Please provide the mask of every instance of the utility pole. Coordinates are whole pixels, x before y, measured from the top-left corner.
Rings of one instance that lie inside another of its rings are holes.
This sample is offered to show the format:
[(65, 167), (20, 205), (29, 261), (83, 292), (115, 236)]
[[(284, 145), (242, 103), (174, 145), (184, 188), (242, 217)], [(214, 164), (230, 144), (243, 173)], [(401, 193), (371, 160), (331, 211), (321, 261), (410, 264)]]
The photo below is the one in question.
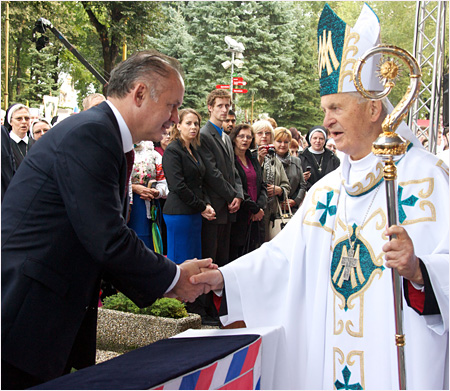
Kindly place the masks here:
[(4, 71), (5, 76), (5, 80), (4, 87), (5, 85), (4, 102), (4, 109), (7, 110), (9, 103), (9, 93), (8, 95), (9, 87), (9, 71), (8, 73), (9, 67), (9, 2), (10, 1), (6, 2), (6, 9), (5, 32), (5, 73)]

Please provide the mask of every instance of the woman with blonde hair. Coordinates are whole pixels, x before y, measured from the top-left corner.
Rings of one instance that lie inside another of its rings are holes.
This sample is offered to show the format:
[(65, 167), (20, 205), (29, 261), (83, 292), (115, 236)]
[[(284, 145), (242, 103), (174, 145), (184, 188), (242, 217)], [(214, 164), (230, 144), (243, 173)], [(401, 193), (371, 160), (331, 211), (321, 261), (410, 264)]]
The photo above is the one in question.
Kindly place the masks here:
[(274, 137), (274, 133), (271, 123), (265, 120), (259, 120), (253, 124), (253, 127), (257, 148), (254, 153), (257, 157), (263, 169), (263, 179), (267, 186), (267, 197), (268, 195), (267, 205), (264, 211), (264, 217), (265, 241), (269, 241), (271, 237), (270, 230), (274, 224), (274, 220), (278, 212), (278, 203), (282, 203), (287, 197), (291, 189), (290, 183), (282, 164), (275, 156), (276, 152), (273, 143)]
[(303, 171), (301, 165), (301, 160), (297, 157), (290, 154), (290, 143), (296, 140), (292, 139), (291, 131), (283, 127), (279, 127), (274, 130), (275, 135), (274, 144), (277, 158), (282, 164), (290, 183), (291, 187), (287, 200), (283, 202), (284, 209), (288, 209), (287, 202), (293, 213), (295, 213), (303, 201), (306, 194), (306, 182), (303, 176)]

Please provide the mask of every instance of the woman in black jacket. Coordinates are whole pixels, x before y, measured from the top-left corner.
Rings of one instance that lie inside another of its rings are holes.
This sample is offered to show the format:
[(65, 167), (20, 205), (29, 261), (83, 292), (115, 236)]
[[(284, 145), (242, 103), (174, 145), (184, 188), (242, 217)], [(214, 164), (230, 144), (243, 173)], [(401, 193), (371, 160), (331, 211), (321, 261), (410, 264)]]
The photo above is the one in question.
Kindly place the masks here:
[(264, 216), (264, 209), (267, 203), (267, 192), (263, 177), (262, 169), (257, 158), (252, 156), (250, 149), (255, 147), (253, 128), (246, 124), (239, 124), (230, 132), (230, 137), (234, 147), (235, 157), (235, 165), (239, 173), (242, 183), (244, 194), (244, 199), (237, 213), (236, 222), (232, 224), (230, 244), (230, 260), (233, 260), (255, 249), (264, 242), (264, 225), (261, 223)]
[(167, 229), (167, 257), (177, 263), (181, 263), (188, 259), (201, 258), (201, 238), (202, 216), (209, 220), (215, 219), (215, 212), (209, 203), (209, 199), (203, 188), (203, 182), (208, 173), (205, 165), (197, 151), (197, 147), (199, 144), (200, 116), (194, 109), (183, 109), (179, 113), (180, 122), (172, 128), (171, 140), (163, 155), (163, 168), (169, 189), (169, 193), (163, 209), (163, 214)]

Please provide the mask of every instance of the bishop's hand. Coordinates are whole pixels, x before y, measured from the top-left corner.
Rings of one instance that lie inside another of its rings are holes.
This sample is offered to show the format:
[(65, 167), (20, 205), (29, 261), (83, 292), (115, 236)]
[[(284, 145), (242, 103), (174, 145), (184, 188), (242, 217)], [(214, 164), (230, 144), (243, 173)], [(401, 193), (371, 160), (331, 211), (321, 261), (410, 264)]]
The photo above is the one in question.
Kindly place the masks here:
[(202, 270), (217, 270), (218, 266), (212, 263), (212, 259), (208, 258), (199, 260), (195, 258), (195, 259), (185, 261), (185, 262), (179, 265), (180, 271), (180, 276), (178, 282), (172, 290), (165, 295), (167, 297), (175, 297), (185, 302), (194, 302), (196, 298), (202, 294), (207, 293), (210, 291), (209, 285), (202, 283), (193, 284), (189, 281), (191, 277), (202, 272)]
[(423, 285), (424, 283), (422, 273), (420, 267), (420, 261), (414, 252), (414, 246), (410, 237), (404, 228), (399, 226), (394, 225), (386, 229), (385, 234), (387, 236), (396, 235), (396, 238), (394, 238), (385, 244), (382, 249), (385, 253), (385, 257), (386, 261), (385, 266), (391, 268), (396, 268), (399, 274), (412, 282)]
[(190, 278), (190, 282), (195, 285), (204, 285), (207, 287), (204, 289), (209, 289), (208, 292), (211, 290), (222, 290), (224, 287), (224, 281), (222, 273), (217, 269), (213, 269), (207, 268), (209, 269), (202, 269), (201, 273), (193, 276)]

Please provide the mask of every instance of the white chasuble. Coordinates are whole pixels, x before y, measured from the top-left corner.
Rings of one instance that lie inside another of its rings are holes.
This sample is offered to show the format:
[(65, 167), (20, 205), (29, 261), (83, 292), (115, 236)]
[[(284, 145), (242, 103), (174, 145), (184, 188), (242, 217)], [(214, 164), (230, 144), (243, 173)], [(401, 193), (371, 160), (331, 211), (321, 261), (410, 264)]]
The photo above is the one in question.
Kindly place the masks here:
[[(382, 247), (389, 239), (383, 235), (387, 224), (385, 184), (382, 173), (382, 164), (371, 154), (360, 161), (351, 162), (347, 156), (340, 168), (324, 177), (310, 189), (302, 206), (281, 233), (260, 248), (220, 269), (224, 276), (229, 315), (220, 318), (224, 324), (243, 319), (249, 327), (282, 325), (285, 330), (288, 366), (291, 389), (398, 389), (397, 360), (391, 269), (385, 267)], [(413, 240), (416, 255), (425, 263), (441, 314), (420, 316), (403, 299), (407, 389), (437, 389), (448, 388), (448, 327), (449, 299), (448, 295), (449, 253), (449, 191), (448, 168), (434, 156), (421, 149), (412, 147), (398, 164), (398, 198), (399, 220)]]

